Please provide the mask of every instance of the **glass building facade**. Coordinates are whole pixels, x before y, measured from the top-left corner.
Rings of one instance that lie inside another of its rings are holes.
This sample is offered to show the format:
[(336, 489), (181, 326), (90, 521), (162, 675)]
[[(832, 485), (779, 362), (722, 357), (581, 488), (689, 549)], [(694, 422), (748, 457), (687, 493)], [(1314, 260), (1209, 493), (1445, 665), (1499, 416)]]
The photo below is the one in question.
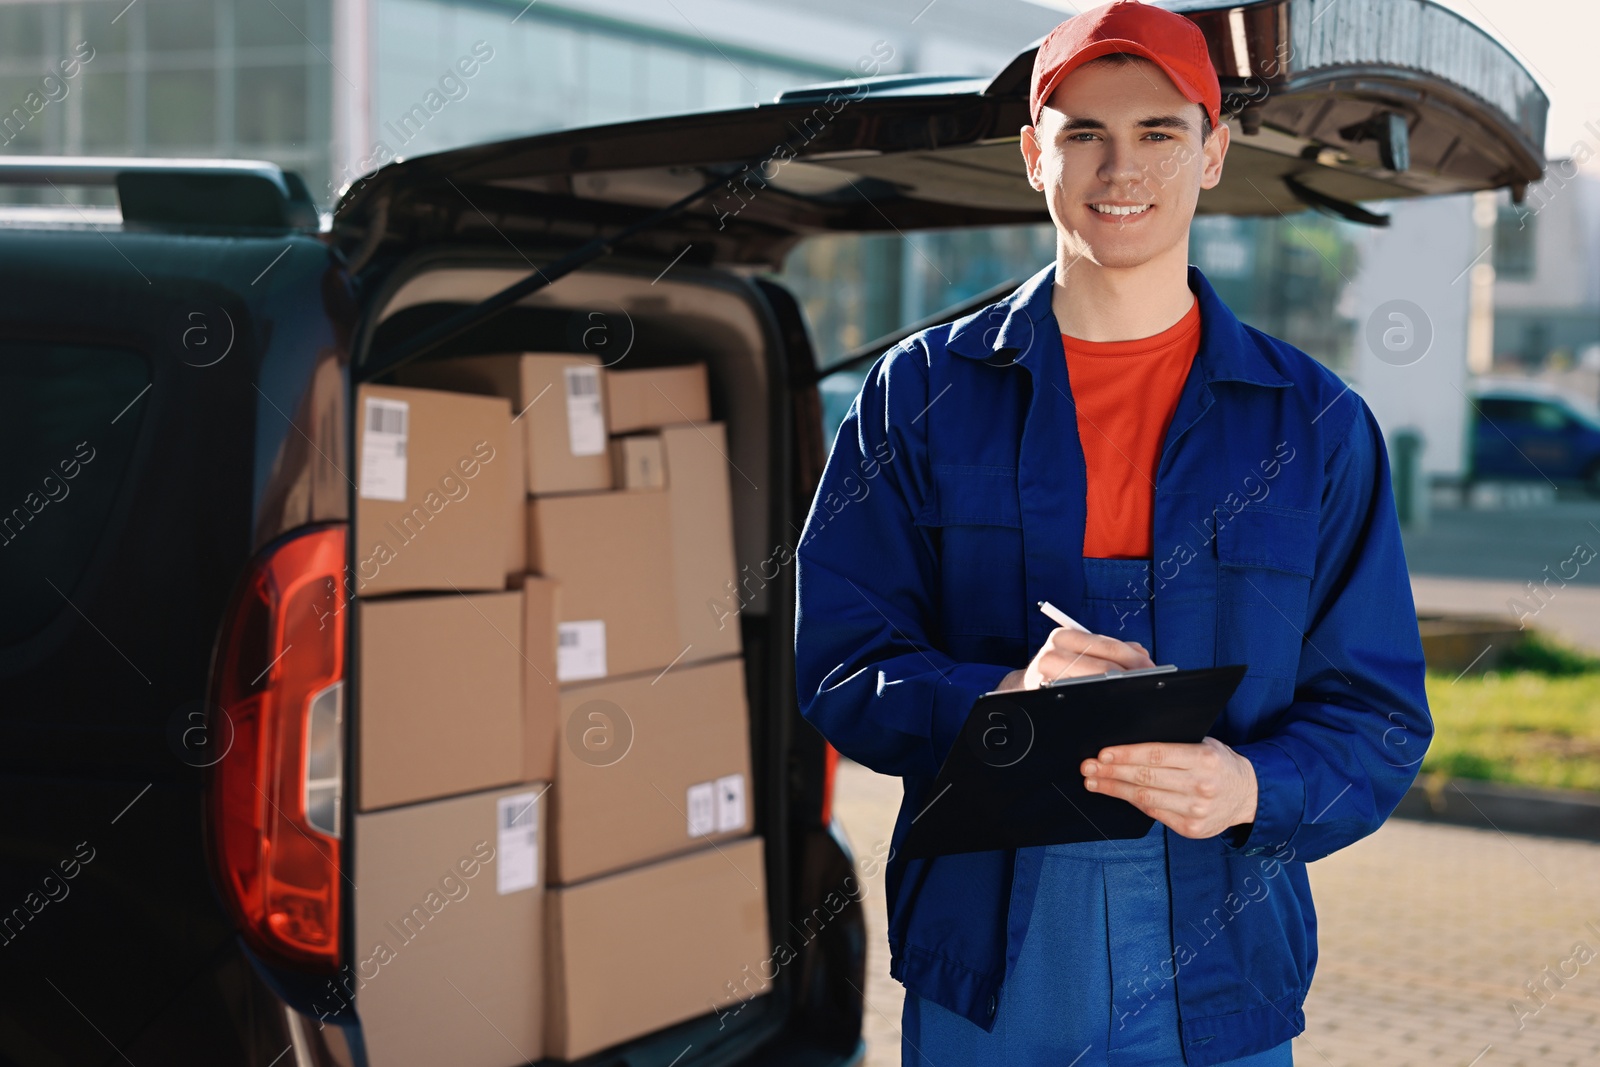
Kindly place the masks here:
[(465, 144), (560, 129), (767, 101), (786, 88), (847, 76), (846, 71), (714, 43), (691, 33), (672, 34), (540, 3), (448, 3), (437, 0), (375, 0), (372, 51), (374, 59), (374, 114), (378, 137), (457, 68), (456, 63), (476, 47), (493, 51), (477, 73), (400, 154), (413, 155)]
[[(0, 3), (0, 98), (5, 154), (180, 156), (264, 158), (307, 176), (314, 188), (331, 163), (330, 0), (116, 0), (112, 2)], [(48, 191), (12, 194), (12, 201), (49, 199)], [(61, 64), (77, 62), (70, 75)]]
[[(682, 33), (613, 19), (543, 0), (52, 0), (0, 3), (0, 153), (261, 158), (299, 172), (324, 210), (346, 182), (382, 162), (474, 143), (587, 125), (756, 103), (794, 86), (847, 77), (849, 70), (717, 40), (716, 26), (683, 19)], [(1047, 225), (996, 230), (822, 238), (801, 244), (778, 275), (802, 300), (824, 364), (903, 325), (923, 319), (1004, 281), (1025, 279), (1054, 256), (1054, 229)], [(1338, 309), (1355, 267), (1347, 224), (1308, 213), (1289, 219), (1201, 218), (1194, 227), (1191, 256), (1243, 319), (1295, 344), (1342, 371), (1355, 331)], [(112, 191), (52, 190), (0, 190), (11, 201), (59, 203), (62, 196), (111, 203)], [(836, 392), (855, 391), (848, 372), (826, 386)]]
[[(847, 71), (713, 43), (693, 34), (675, 35), (548, 5), (489, 0), (375, 0), (354, 6), (365, 10), (370, 58), (365, 70), (344, 60), (334, 38), (334, 0), (98, 0), (94, 2), (0, 3), (0, 117), (0, 153), (19, 154), (262, 158), (300, 173), (323, 209), (330, 207), (341, 184), (360, 173), (354, 165), (562, 128), (769, 100), (785, 87), (842, 77)], [(367, 102), (362, 145), (336, 146), (333, 116), (337, 96)]]

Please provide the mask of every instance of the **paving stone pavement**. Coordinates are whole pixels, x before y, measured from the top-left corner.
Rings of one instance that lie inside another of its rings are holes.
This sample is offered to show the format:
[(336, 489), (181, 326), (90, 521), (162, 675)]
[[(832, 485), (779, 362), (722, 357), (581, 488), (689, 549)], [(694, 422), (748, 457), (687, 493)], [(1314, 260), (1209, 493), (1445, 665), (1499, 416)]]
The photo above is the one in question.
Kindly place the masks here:
[[(1319, 922), (1319, 960), (1306, 1008), (1308, 1029), (1295, 1043), (1295, 1063), (1304, 1067), (1600, 1067), (1600, 845), (1392, 819), (1375, 834), (1309, 867)], [(889, 1067), (900, 1063), (899, 1024), (903, 988), (889, 976), (882, 872), (868, 884), (867, 1067)], [(841, 759), (834, 808), (859, 859), (888, 839), (902, 794), (900, 782)]]

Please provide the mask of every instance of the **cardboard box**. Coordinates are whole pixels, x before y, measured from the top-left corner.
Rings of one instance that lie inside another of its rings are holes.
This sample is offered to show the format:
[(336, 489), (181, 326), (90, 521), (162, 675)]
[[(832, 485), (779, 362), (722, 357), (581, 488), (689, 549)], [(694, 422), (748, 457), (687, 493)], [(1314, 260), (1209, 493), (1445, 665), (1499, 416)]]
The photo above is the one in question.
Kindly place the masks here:
[(746, 834), (753, 830), (753, 794), (746, 694), (742, 659), (736, 657), (692, 666), (678, 665), (662, 673), (561, 688), (562, 737), (556, 751), (556, 789), (552, 810), (550, 878), (553, 884), (569, 884)]
[[(737, 593), (727, 445), (724, 423), (670, 426), (659, 430), (667, 476), (679, 648), (687, 647), (682, 662), (700, 661), (739, 652), (742, 646)], [(764, 581), (776, 575), (762, 575)]]
[(608, 369), (606, 376), (607, 419), (611, 433), (618, 434), (683, 422), (703, 422), (711, 419), (706, 367), (704, 362), (667, 367), (631, 369)]
[(541, 870), (547, 792), (543, 782), (355, 817), (354, 962), (329, 983), (341, 999), (353, 992), (372, 1067), (429, 1067), (445, 1063), (467, 1067), (516, 1067), (541, 1058), (543, 1046), (545, 888)]
[(367, 596), (392, 592), (504, 590), (512, 522), (507, 507), (512, 466), (506, 459), (511, 430), (508, 400), (398, 387), (363, 385), (358, 388), (356, 449), (358, 496), (355, 520), (357, 592)]
[[(357, 600), (359, 645), (359, 810), (366, 811), (491, 788), (523, 780), (523, 592)], [(491, 560), (498, 572), (501, 558)]]
[(588, 355), (527, 353), (460, 358), (410, 365), (397, 374), (407, 384), (491, 394), (509, 399), (516, 425), (524, 435), (527, 494), (609, 489), (613, 485), (607, 445), (603, 372), (596, 359)]
[(667, 537), (670, 509), (665, 490), (636, 490), (537, 497), (528, 501), (528, 563), (532, 570), (561, 584), (558, 648), (558, 681), (565, 682), (664, 668), (679, 654), (671, 537)]
[(769, 991), (775, 965), (768, 928), (762, 838), (752, 837), (573, 886), (552, 889), (547, 896), (548, 994), (545, 1026), (547, 1055), (568, 1061), (697, 1016), (735, 1010), (742, 1001)]
[(555, 773), (555, 754), (560, 716), (560, 701), (557, 665), (557, 625), (560, 597), (559, 582), (534, 575), (525, 575), (522, 589), (524, 601), (523, 642), (523, 779), (528, 780), (552, 780)]
[(655, 434), (637, 434), (611, 438), (614, 483), (618, 489), (666, 488), (666, 483), (661, 438)]

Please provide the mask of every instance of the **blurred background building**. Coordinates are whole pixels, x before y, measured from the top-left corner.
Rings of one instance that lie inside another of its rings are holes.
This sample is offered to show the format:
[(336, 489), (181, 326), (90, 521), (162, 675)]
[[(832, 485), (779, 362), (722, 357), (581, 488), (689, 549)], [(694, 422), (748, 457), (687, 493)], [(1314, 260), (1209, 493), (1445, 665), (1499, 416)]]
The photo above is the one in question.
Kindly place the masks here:
[[(768, 101), (785, 88), (857, 75), (865, 58), (882, 73), (939, 72), (987, 77), (1070, 13), (1069, 5), (1007, 0), (897, 0), (870, 6), (848, 0), (816, 0), (804, 5), (768, 0), (588, 0), (580, 7), (542, 0), (226, 0), (0, 1), (0, 102), (24, 99), (47, 69), (83, 41), (92, 54), (62, 95), (0, 147), (5, 153), (248, 157), (266, 159), (300, 172), (325, 210), (349, 180), (389, 160), (472, 143), (578, 126)], [(912, 235), (816, 242), (798, 252), (788, 272), (807, 303), (825, 355), (835, 355), (1007, 279), (1025, 277), (1051, 258), (1053, 237), (1044, 227), (1001, 234)], [(1241, 312), (1259, 308), (1258, 325), (1291, 338), (1336, 366), (1348, 359), (1349, 332), (1332, 313), (1346, 244), (1335, 224), (1307, 216), (1294, 229), (1278, 221), (1220, 220), (1197, 228), (1197, 260)]]
[[(572, 127), (768, 101), (784, 89), (861, 74), (955, 73), (987, 78), (1073, 10), (1066, 0), (815, 0), (803, 5), (774, 0), (391, 0), (0, 0), (0, 152), (16, 154), (218, 156), (266, 159), (301, 173), (325, 212), (348, 181), (391, 160), (463, 145)], [(1479, 292), (1480, 369), (1571, 376), (1580, 390), (1600, 382), (1600, 180), (1574, 163), (1531, 190), (1524, 205), (1499, 204), (1484, 239), (1481, 215), (1466, 203), (1392, 205), (1396, 226), (1379, 232), (1307, 211), (1290, 218), (1199, 218), (1190, 255), (1242, 319), (1307, 350), (1371, 396), (1385, 386), (1362, 333), (1382, 293), (1438, 269), (1438, 226), (1459, 228), (1458, 251), (1479, 252), (1490, 269), (1420, 300), (1454, 369), (1443, 376), (1456, 386), (1464, 381), (1472, 291)], [(995, 285), (1029, 276), (1053, 255), (1053, 231), (1044, 226), (997, 231), (828, 238), (802, 244), (782, 272), (807, 309), (824, 361)], [(1448, 476), (1460, 469), (1462, 408), (1447, 394), (1455, 413), (1429, 424), (1431, 472)], [(79, 61), (75, 76), (44, 84), (43, 75), (71, 57)], [(827, 387), (854, 393), (849, 375)]]
[[(1600, 402), (1600, 173), (1583, 169), (1575, 158), (1551, 160), (1545, 181), (1531, 188), (1523, 205), (1514, 205), (1503, 195), (1497, 198), (1493, 237), (1494, 303), (1493, 362), (1496, 371), (1534, 375), (1562, 385), (1593, 402)], [(1591, 137), (1590, 156), (1600, 151), (1599, 130)]]

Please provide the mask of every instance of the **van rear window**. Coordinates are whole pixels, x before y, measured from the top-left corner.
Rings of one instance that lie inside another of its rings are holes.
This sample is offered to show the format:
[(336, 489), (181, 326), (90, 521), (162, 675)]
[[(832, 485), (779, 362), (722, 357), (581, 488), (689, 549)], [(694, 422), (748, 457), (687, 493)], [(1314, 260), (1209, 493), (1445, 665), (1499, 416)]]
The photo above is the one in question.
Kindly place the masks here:
[(0, 342), (0, 509), (0, 605), (0, 645), (12, 644), (31, 636), (63, 610), (88, 565), (108, 521), (149, 397), (150, 374), (147, 363), (135, 353), (120, 349), (34, 342)]

